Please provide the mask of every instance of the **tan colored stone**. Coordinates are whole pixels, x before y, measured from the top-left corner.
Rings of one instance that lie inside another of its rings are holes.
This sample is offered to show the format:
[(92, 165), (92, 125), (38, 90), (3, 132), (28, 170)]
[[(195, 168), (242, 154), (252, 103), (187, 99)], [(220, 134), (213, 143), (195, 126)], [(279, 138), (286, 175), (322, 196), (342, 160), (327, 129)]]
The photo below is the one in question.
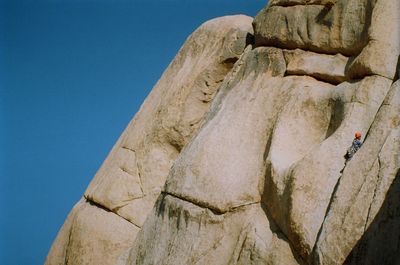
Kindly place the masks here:
[[(292, 87), (292, 77), (286, 83), (281, 81), (285, 70), (285, 63), (281, 50), (261, 47), (250, 51), (244, 54), (243, 59), (239, 62), (240, 68), (237, 72), (234, 79), (224, 83), (220, 90), (221, 95), (225, 95), (222, 100), (218, 95), (213, 104), (209, 115), (200, 132), (184, 150), (175, 163), (166, 182), (165, 188), (166, 192), (208, 207), (220, 212), (226, 212), (233, 208), (243, 205), (260, 201), (259, 181), (264, 171), (264, 160), (263, 155), (268, 138), (280, 107)], [(266, 113), (260, 117), (259, 113)]]
[(69, 245), (70, 236), (70, 232), (75, 219), (76, 213), (82, 208), (85, 203), (84, 199), (81, 199), (73, 208), (69, 214), (63, 225), (60, 230), (46, 258), (45, 265), (66, 265), (66, 258)]
[(305, 264), (301, 259), (289, 246), (287, 238), (274, 223), (272, 219), (265, 209), (257, 208), (254, 213), (249, 213), (252, 219), (241, 234), (237, 243), (237, 247), (234, 252), (230, 261), (230, 264), (246, 265), (267, 264), (277, 264), (275, 265), (283, 264), (287, 265), (294, 264)]
[[(207, 119), (200, 132), (183, 151), (172, 168), (165, 187), (165, 195), (159, 198), (159, 204), (147, 219), (129, 259), (127, 264), (156, 264), (162, 262), (166, 264), (225, 264), (230, 260), (232, 264), (245, 264), (263, 262), (274, 264), (298, 264), (287, 242), (274, 235), (268, 228), (268, 218), (265, 213), (258, 215), (246, 212), (258, 207), (260, 200), (260, 183), (264, 165), (263, 151), (267, 143), (268, 135), (271, 131), (274, 120), (289, 93), (305, 77), (290, 77), (282, 79), (286, 67), (281, 50), (266, 48), (259, 48), (254, 50), (247, 50), (233, 70), (233, 78), (227, 77), (214, 101)], [(251, 116), (260, 113), (271, 113), (264, 116), (262, 120), (253, 120)], [(160, 240), (153, 241), (155, 234), (160, 235)], [(257, 259), (253, 261), (249, 258), (250, 253)], [(206, 212), (208, 216), (204, 216), (197, 211)], [(189, 222), (193, 214), (196, 221)], [(247, 226), (246, 218), (252, 219)], [(270, 79), (269, 83), (263, 82), (266, 78)]]
[(370, 225), (379, 211), (391, 184), (395, 178), (400, 166), (400, 136), (398, 128), (400, 124), (400, 85), (398, 81), (392, 88), (378, 114), (361, 149), (348, 164), (343, 173), (338, 184), (337, 190), (333, 195), (333, 200), (321, 231), (315, 251), (315, 264), (342, 264)]
[(115, 264), (119, 256), (131, 246), (139, 229), (117, 215), (82, 200), (74, 209), (70, 216), (72, 220), (68, 220), (65, 228), (60, 234), (56, 240), (46, 261), (46, 265), (63, 264)]
[(355, 57), (349, 67), (349, 75), (353, 78), (359, 78), (368, 75), (380, 75), (388, 78), (393, 79), (396, 73), (396, 67), (400, 52), (400, 32), (399, 28), (400, 22), (400, 2), (393, 0), (377, 0), (373, 11), (371, 21), (371, 25), (369, 29), (369, 41), (367, 45), (356, 58)]
[[(131, 223), (131, 229), (136, 229), (143, 224), (161, 190), (173, 162), (182, 149), (197, 131), (221, 83), (243, 51), (251, 38), (252, 29), (250, 17), (241, 15), (237, 16), (229, 16), (212, 20), (204, 24), (191, 35), (156, 85), (135, 117), (130, 123), (117, 142), (85, 192), (85, 198), (98, 206), (115, 213), (111, 219), (105, 215), (98, 214), (98, 222), (89, 229), (87, 225), (88, 218), (86, 215), (89, 210), (75, 212), (75, 219), (80, 222), (74, 227), (84, 226), (87, 231), (74, 230), (74, 245), (67, 245), (65, 240), (56, 240), (49, 255), (57, 256), (71, 248), (69, 260), (73, 260), (75, 265), (87, 262), (91, 264), (114, 264), (114, 258), (107, 258), (100, 262), (94, 262), (104, 254), (105, 249), (112, 252), (107, 255), (119, 256), (126, 246), (115, 245), (115, 248), (108, 249), (113, 240), (120, 236), (126, 238), (118, 233), (109, 235), (110, 241), (103, 237), (109, 232), (107, 226), (115, 222), (117, 226), (121, 223)], [(65, 225), (59, 238), (64, 238), (66, 233), (75, 226)], [(127, 233), (133, 241), (135, 234)], [(104, 242), (94, 243), (95, 238)], [(91, 248), (92, 254), (86, 253)], [(91, 240), (89, 234), (94, 234)]]
[(232, 16), (209, 21), (203, 25), (190, 36), (187, 41), (146, 100), (139, 112), (128, 126), (84, 194), (87, 198), (119, 214), (130, 221), (137, 220), (136, 225), (140, 225), (150, 210), (164, 183), (173, 162), (183, 147), (197, 130), (221, 82), (245, 48), (248, 36), (251, 32), (251, 18), (244, 16)]
[[(380, 169), (377, 182), (373, 193), (374, 197), (368, 213), (368, 216), (362, 236), (346, 258), (344, 264), (349, 265), (363, 264), (363, 265), (386, 264), (399, 264), (400, 238), (400, 203), (399, 199), (400, 195), (400, 126), (396, 126), (388, 136), (379, 154)], [(343, 243), (348, 243), (358, 234), (352, 234), (349, 240)], [(369, 204), (364, 202), (362, 207)], [(359, 200), (355, 205), (360, 205)], [(354, 213), (354, 209), (350, 209)]]
[(216, 264), (281, 264), (294, 265), (298, 263), (292, 253), (289, 245), (283, 235), (270, 230), (273, 225), (269, 223), (265, 213), (259, 204), (246, 206), (221, 215), (212, 213), (209, 209), (200, 207), (189, 202), (167, 195), (159, 197), (156, 205), (138, 236), (135, 244), (125, 264)]
[[(318, 115), (319, 111), (321, 116), (314, 120), (305, 115), (305, 122), (296, 127), (287, 127), (291, 123), (296, 124), (296, 114), (308, 109), (300, 105), (298, 109), (288, 106), (289, 111), (286, 118), (282, 121), (283, 129), (277, 130), (273, 138), (268, 157), (269, 168), (266, 175), (266, 195), (265, 202), (275, 220), (300, 254), (307, 260), (310, 256), (333, 191), (344, 165), (344, 157), (345, 151), (350, 144), (355, 131), (367, 132), (390, 86), (390, 80), (375, 76), (351, 84), (346, 82), (331, 90), (330, 98), (332, 111), (327, 108), (328, 104), (318, 104), (315, 110), (310, 109), (310, 114)], [(286, 159), (294, 154), (299, 154), (293, 159)], [(310, 97), (310, 93), (304, 93), (305, 97)], [(304, 145), (303, 150), (296, 147)], [(286, 134), (293, 130), (292, 134)], [(283, 112), (280, 116), (285, 117)], [(276, 128), (280, 125), (278, 121)], [(323, 114), (331, 115), (327, 117)]]
[[(396, 126), (387, 137), (378, 157), (379, 173), (375, 176), (377, 180), (373, 183), (372, 200), (359, 201), (361, 196), (357, 196), (353, 206), (349, 208), (349, 216), (338, 230), (348, 232), (351, 227), (349, 219), (356, 221), (360, 220), (364, 228), (360, 234), (358, 229), (350, 233), (345, 242), (341, 244), (340, 249), (345, 251), (340, 254), (348, 253), (349, 246), (352, 246), (351, 252), (347, 256), (344, 264), (363, 264), (367, 265), (380, 264), (400, 264), (396, 261), (400, 248), (400, 204), (398, 199), (400, 194), (400, 126)], [(365, 208), (369, 209), (367, 215), (355, 214)], [(357, 205), (360, 209), (356, 210)], [(356, 183), (353, 187), (357, 187)]]
[[(395, 264), (399, 264), (400, 238), (400, 205), (399, 201), (400, 193), (400, 171), (398, 171), (395, 178), (391, 184), (385, 195), (385, 199), (381, 205), (379, 211), (353, 249), (349, 255), (348, 255), (344, 264), (349, 265), (355, 265), (359, 264), (368, 265), (383, 264), (388, 265)], [(394, 143), (392, 140), (389, 144), (393, 144), (399, 149), (399, 140), (400, 130), (398, 129), (393, 133), (398, 135)], [(397, 152), (397, 159), (399, 157)]]
[[(159, 191), (157, 191), (153, 193), (148, 193), (147, 196), (137, 199), (131, 201), (124, 206), (116, 210), (116, 213), (132, 223), (140, 227), (142, 227), (143, 224), (146, 218), (151, 211), (157, 198), (159, 194)], [(139, 214), (136, 213), (141, 213)]]
[(275, 220), (284, 232), (288, 234), (289, 229), (287, 224), (289, 200), (290, 194), (289, 188), (290, 174), (292, 167), (321, 144), (328, 135), (328, 130), (332, 130), (331, 117), (334, 113), (333, 106), (330, 101), (334, 86), (309, 78), (298, 78), (298, 82), (295, 83), (293, 92), (287, 99), (287, 103), (281, 110), (272, 135), (270, 141), (270, 146), (266, 153), (267, 157), (266, 162), (267, 168), (263, 201), (267, 206)]
[(346, 80), (345, 72), (346, 66), (348, 62), (348, 58), (340, 54), (332, 55), (318, 54), (318, 53), (303, 51), (299, 49), (294, 50), (284, 50), (284, 54), (287, 64), (286, 75), (305, 75), (314, 77), (319, 80), (325, 81), (334, 84), (338, 84)]
[[(398, 259), (400, 228), (400, 153), (400, 102), (399, 81), (392, 85), (398, 61), (399, 32), (390, 34), (399, 25), (398, 0), (271, 0), (267, 7), (258, 14), (254, 22), (256, 45), (247, 45), (251, 39), (251, 18), (243, 16), (226, 17), (207, 22), (191, 35), (114, 147), (85, 193), (87, 200), (79, 202), (68, 218), (49, 254), (47, 264), (238, 264), (300, 264), (393, 265)], [(344, 155), (351, 143), (355, 131), (362, 131), (365, 144), (346, 165)]]
[[(367, 34), (370, 16), (373, 6), (373, 1), (369, 0), (337, 0), (333, 5), (326, 3), (334, 1), (318, 1), (308, 4), (309, 1), (273, 1), (277, 3), (266, 7), (258, 13), (253, 23), (255, 31), (255, 40), (256, 46), (271, 46), (289, 49), (294, 49), (298, 48), (316, 52), (333, 54), (340, 53), (344, 55), (357, 55), (367, 43)], [(302, 4), (293, 5), (297, 2)], [(291, 4), (284, 4), (288, 2)]]
[(355, 131), (360, 131), (364, 134), (368, 131), (385, 96), (390, 87), (390, 80), (376, 76), (374, 77), (368, 77), (355, 84), (355, 92), (354, 96), (346, 107), (343, 119), (340, 125), (333, 134), (324, 141), (321, 145), (293, 167), (290, 177), (289, 183), (291, 192), (289, 202), (289, 211), (288, 223), (290, 228), (288, 236), (296, 247), (301, 246), (298, 250), (305, 258), (308, 258), (316, 241), (318, 232), (323, 221), (332, 194), (337, 181), (340, 176), (340, 171), (343, 167), (345, 151), (350, 144)]

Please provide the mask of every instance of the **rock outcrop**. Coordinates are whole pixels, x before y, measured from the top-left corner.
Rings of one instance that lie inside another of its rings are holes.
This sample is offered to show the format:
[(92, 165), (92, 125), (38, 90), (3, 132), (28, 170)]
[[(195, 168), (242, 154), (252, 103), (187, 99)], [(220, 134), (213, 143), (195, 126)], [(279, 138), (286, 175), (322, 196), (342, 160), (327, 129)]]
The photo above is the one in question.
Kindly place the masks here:
[[(83, 199), (75, 207), (60, 232), (47, 257), (46, 264), (115, 264), (118, 256), (126, 251), (132, 243), (161, 192), (171, 166), (182, 149), (198, 130), (220, 85), (246, 47), (250, 43), (253, 30), (251, 24), (252, 18), (245, 16), (235, 16), (212, 20), (204, 24), (191, 35), (156, 85), (135, 117), (129, 124), (115, 145), (85, 192)], [(127, 222), (130, 228), (124, 230), (124, 236), (120, 238), (101, 232), (105, 229), (112, 233), (106, 219), (94, 222), (95, 217), (80, 218), (88, 207), (94, 212), (106, 215), (113, 219), (114, 227), (125, 226)], [(82, 238), (91, 238), (97, 229), (99, 236), (96, 245), (80, 244)], [(80, 226), (91, 227), (91, 229), (79, 229)]]
[[(377, 264), (388, 265), (400, 263), (400, 107), (399, 59), (400, 49), (400, 2), (396, 0), (272, 0), (254, 19), (244, 16), (232, 16), (215, 19), (205, 23), (190, 36), (116, 144), (84, 194), (67, 219), (49, 253), (46, 264), (116, 264), (121, 265), (144, 264), (328, 264)], [(355, 131), (362, 131), (363, 146), (350, 161), (345, 163), (344, 155), (352, 140)]]

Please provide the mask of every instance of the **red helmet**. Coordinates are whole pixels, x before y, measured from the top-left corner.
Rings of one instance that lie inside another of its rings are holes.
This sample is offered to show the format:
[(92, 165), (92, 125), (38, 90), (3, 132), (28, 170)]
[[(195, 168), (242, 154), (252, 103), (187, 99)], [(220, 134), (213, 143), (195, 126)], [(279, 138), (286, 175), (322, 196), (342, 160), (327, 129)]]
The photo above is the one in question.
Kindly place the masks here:
[(361, 135), (362, 136), (361, 132), (356, 132), (355, 135), (356, 140), (357, 139), (361, 139)]

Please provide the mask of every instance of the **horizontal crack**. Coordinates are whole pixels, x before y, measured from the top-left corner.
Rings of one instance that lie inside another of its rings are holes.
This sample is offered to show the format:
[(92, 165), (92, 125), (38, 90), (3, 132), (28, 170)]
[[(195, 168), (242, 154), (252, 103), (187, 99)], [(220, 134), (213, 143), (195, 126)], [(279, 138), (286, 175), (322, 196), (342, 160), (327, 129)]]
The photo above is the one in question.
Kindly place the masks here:
[(260, 201), (254, 201), (256, 202), (251, 202), (239, 205), (240, 206), (235, 206), (231, 208), (230, 207), (230, 211), (229, 209), (228, 212), (237, 210), (241, 208), (256, 204), (260, 204), (262, 202)]
[(210, 210), (213, 214), (218, 215), (222, 215), (231, 212), (239, 210), (241, 208), (260, 203), (260, 201), (252, 202), (250, 202), (236, 206), (232, 207), (227, 210), (216, 207), (206, 202), (199, 201), (195, 199), (191, 198), (185, 198), (179, 195), (170, 192), (164, 191), (162, 191), (162, 194), (169, 195), (180, 200), (190, 203), (198, 207)]
[[(347, 81), (345, 80), (341, 81), (337, 80), (333, 80), (335, 79), (334, 76), (330, 76), (326, 75), (325, 77), (321, 74), (319, 74), (303, 73), (300, 71), (286, 71), (284, 77), (289, 76), (306, 76), (314, 78), (315, 80), (330, 84), (336, 86), (341, 83)], [(333, 78), (328, 78), (331, 77)]]
[(308, 3), (290, 2), (291, 1), (284, 3), (271, 4), (270, 7), (287, 7), (304, 6), (319, 6), (328, 7), (328, 8), (333, 6), (334, 4), (333, 2), (321, 3), (321, 1), (316, 1), (313, 3)]

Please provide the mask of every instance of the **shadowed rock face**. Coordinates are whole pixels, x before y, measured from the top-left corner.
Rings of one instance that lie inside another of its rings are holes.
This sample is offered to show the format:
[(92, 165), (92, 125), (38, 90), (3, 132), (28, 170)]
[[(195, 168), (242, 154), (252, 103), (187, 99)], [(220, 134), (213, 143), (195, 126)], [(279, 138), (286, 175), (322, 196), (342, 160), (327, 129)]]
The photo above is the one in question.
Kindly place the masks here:
[[(60, 232), (49, 253), (46, 264), (289, 264), (398, 264), (400, 222), (397, 203), (400, 160), (400, 85), (398, 80), (400, 4), (397, 0), (272, 0), (254, 19), (244, 16), (234, 16), (215, 19), (204, 24), (190, 36), (119, 140), (87, 189), (83, 198), (74, 208)], [(346, 165), (343, 157), (352, 140), (355, 130), (363, 133), (363, 146)]]

